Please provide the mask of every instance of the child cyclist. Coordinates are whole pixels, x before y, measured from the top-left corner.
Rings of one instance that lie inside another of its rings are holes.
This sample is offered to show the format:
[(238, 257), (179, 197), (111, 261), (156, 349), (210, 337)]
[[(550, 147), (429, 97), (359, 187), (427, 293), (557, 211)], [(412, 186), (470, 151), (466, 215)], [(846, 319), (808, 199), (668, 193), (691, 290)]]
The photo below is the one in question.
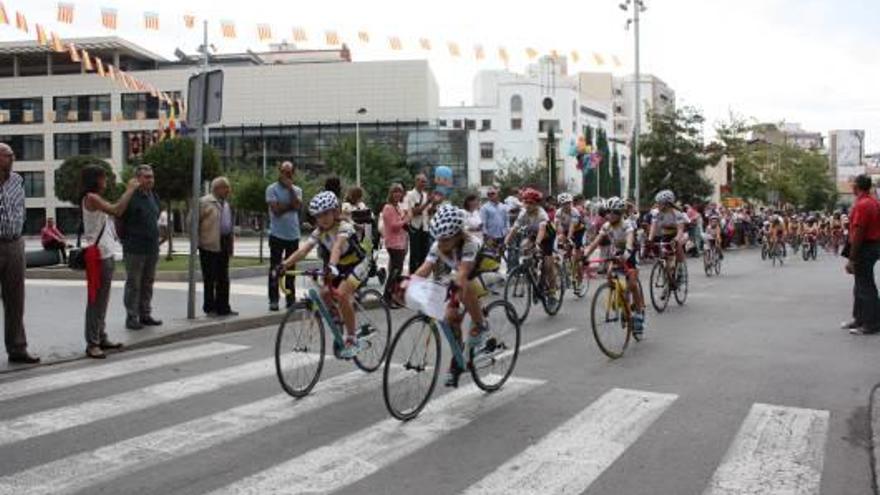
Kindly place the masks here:
[(556, 280), (556, 264), (552, 261), (555, 250), (556, 232), (554, 225), (547, 212), (541, 206), (543, 196), (541, 192), (532, 188), (525, 188), (521, 193), (521, 198), (524, 208), (510, 230), (505, 240), (505, 245), (510, 245), (517, 233), (524, 230), (528, 239), (540, 251), (543, 262), (542, 275), (548, 290), (547, 296), (551, 306), (557, 302), (558, 288), (550, 285)]
[(314, 196), (309, 205), (309, 211), (315, 218), (316, 228), (295, 253), (285, 260), (278, 269), (281, 274), (303, 259), (317, 246), (327, 274), (332, 280), (332, 289), (325, 286), (320, 288), (320, 295), (329, 308), (338, 307), (346, 333), (343, 348), (340, 353), (341, 358), (350, 359), (357, 355), (365, 346), (356, 334), (356, 323), (352, 297), (369, 275), (369, 253), (360, 245), (354, 225), (340, 218), (341, 213), (336, 195), (330, 191), (324, 191)]
[(633, 315), (633, 331), (638, 337), (643, 333), (645, 317), (644, 315), (645, 305), (639, 285), (639, 275), (636, 258), (636, 226), (624, 218), (625, 203), (619, 198), (613, 197), (606, 200), (607, 221), (601, 228), (597, 236), (585, 250), (584, 255), (586, 259), (598, 248), (603, 240), (610, 241), (613, 255), (618, 257), (626, 273), (628, 289), (632, 295), (636, 310)]
[(703, 234), (703, 238), (706, 245), (706, 249), (712, 248), (716, 249), (719, 259), (724, 259), (722, 246), (723, 248), (721, 233), (720, 217), (715, 213), (711, 213), (709, 217), (709, 224), (706, 228)]
[[(488, 329), (479, 300), (483, 287), (478, 278), (480, 271), (481, 245), (478, 239), (469, 235), (465, 231), (466, 213), (453, 205), (445, 204), (438, 209), (430, 223), (430, 233), (435, 240), (424, 263), (413, 275), (420, 278), (432, 277), (454, 281), (459, 290), (459, 298), (470, 317), (473, 325), (469, 332), (468, 345), (476, 349), (483, 345)], [(463, 317), (457, 305), (449, 304), (446, 309), (446, 320), (455, 332), (457, 338), (461, 342), (461, 325)], [(453, 358), (446, 376), (446, 386), (456, 387), (460, 375), (464, 370), (460, 369)]]

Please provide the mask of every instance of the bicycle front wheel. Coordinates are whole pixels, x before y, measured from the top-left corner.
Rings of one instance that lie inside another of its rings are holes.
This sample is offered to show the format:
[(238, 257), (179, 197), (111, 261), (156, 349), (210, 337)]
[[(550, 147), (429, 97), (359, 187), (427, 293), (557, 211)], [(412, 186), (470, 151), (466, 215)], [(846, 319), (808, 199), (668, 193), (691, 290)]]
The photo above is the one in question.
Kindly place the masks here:
[(312, 312), (304, 305), (297, 309), (293, 308), (287, 312), (277, 331), (275, 349), (275, 357), (276, 373), (283, 390), (291, 396), (298, 398), (308, 395), (319, 379), (323, 366), (325, 351), (325, 343), (323, 322), (318, 312)]
[(573, 280), (572, 284), (573, 292), (577, 298), (581, 298), (585, 297), (589, 289), (589, 279), (585, 277), (583, 261), (579, 260), (573, 261)]
[(713, 275), (714, 267), (714, 263), (711, 249), (706, 249), (703, 256), (704, 268), (705, 274), (706, 272), (707, 277), (711, 277)]
[(650, 293), (652, 305), (658, 313), (664, 312), (668, 306), (670, 289), (667, 277), (665, 263), (661, 261), (655, 263), (650, 276)]
[(552, 316), (557, 315), (563, 304), (566, 286), (564, 272), (562, 265), (554, 262), (555, 276), (551, 280), (547, 280), (544, 285), (545, 289), (543, 297), (541, 298), (542, 304), (546, 314)]
[(504, 297), (504, 301), (509, 303), (515, 310), (520, 326), (524, 323), (529, 313), (532, 302), (532, 286), (527, 272), (528, 268), (526, 265), (520, 265), (510, 273), (505, 285)]
[(593, 335), (600, 350), (611, 359), (617, 359), (622, 357), (630, 339), (630, 324), (615, 288), (610, 284), (606, 283), (598, 287), (591, 304), (591, 323)]
[(719, 276), (720, 276), (721, 273), (722, 261), (720, 254), (721, 253), (716, 253), (715, 256), (715, 260), (714, 264), (715, 274)]
[(517, 361), (520, 343), (520, 327), (515, 310), (510, 304), (503, 301), (495, 301), (484, 308), (483, 312), (489, 327), (489, 333), (484, 346), (478, 350), (471, 348), (469, 352), (471, 374), (477, 386), (484, 391), (493, 392), (499, 389), (511, 375)]
[(386, 407), (391, 415), (399, 420), (406, 421), (415, 418), (426, 405), (436, 385), (439, 373), (439, 363), (441, 356), (441, 348), (439, 332), (428, 316), (416, 315), (405, 322), (393, 339), (386, 361), (383, 376), (383, 396)]
[(358, 338), (366, 342), (366, 347), (354, 359), (355, 364), (362, 370), (370, 373), (376, 371), (384, 362), (391, 336), (392, 326), (391, 312), (382, 294), (374, 289), (367, 289), (358, 293), (355, 310), (357, 334)]
[(688, 295), (689, 283), (687, 265), (685, 261), (677, 264), (676, 273), (676, 288), (674, 292), (675, 299), (679, 306), (685, 305)]

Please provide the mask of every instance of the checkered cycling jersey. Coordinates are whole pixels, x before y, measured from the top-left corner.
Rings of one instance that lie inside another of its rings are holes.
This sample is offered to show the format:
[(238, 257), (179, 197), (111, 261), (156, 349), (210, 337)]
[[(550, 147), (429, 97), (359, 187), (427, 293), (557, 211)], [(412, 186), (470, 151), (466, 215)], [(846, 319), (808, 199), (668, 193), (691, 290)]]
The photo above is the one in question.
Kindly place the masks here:
[(679, 225), (687, 225), (689, 221), (686, 215), (682, 212), (673, 208), (667, 211), (657, 210), (653, 212), (652, 224), (661, 235), (675, 235)]
[(340, 268), (354, 266), (358, 264), (366, 257), (366, 253), (358, 243), (359, 242), (354, 225), (346, 221), (340, 221), (328, 230), (315, 229), (309, 237), (306, 242), (313, 246), (319, 246), (319, 254), (325, 264), (329, 263), (330, 254), (337, 238), (342, 236), (346, 241), (343, 247), (339, 262)]
[(576, 209), (572, 208), (567, 212), (563, 209), (558, 210), (556, 214), (556, 221), (563, 233), (567, 235), (573, 223), (574, 225), (582, 224), (582, 218), (580, 213)]
[(605, 223), (600, 230), (599, 235), (608, 239), (615, 251), (620, 252), (627, 250), (634, 251), (635, 227), (629, 220), (621, 220), (617, 225), (613, 225), (609, 222)]
[(535, 237), (538, 233), (541, 224), (549, 221), (549, 217), (546, 211), (542, 208), (538, 208), (534, 214), (529, 214), (528, 210), (524, 209), (520, 214), (514, 224), (514, 229), (525, 229), (529, 237)]
[(429, 251), (425, 261), (433, 263), (433, 274), (435, 278), (442, 278), (452, 275), (458, 268), (462, 262), (471, 262), (476, 263), (478, 257), (481, 251), (482, 245), (478, 239), (472, 236), (466, 235), (464, 241), (460, 247), (456, 249), (448, 256), (440, 251), (439, 247), (439, 243), (435, 241)]

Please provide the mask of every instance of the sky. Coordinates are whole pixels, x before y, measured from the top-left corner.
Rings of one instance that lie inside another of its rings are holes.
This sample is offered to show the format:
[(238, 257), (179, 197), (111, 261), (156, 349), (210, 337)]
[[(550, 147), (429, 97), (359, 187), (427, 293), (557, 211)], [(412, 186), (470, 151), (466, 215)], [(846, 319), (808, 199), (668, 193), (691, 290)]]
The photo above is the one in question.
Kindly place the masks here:
[[(510, 70), (521, 71), (526, 66), (525, 47), (531, 47), (543, 53), (578, 51), (583, 59), (569, 71), (600, 70), (623, 74), (633, 72), (633, 31), (624, 29), (628, 14), (617, 7), (621, 0), (562, 0), (530, 3), (525, 9), (518, 3), (463, 0), (436, 2), (393, 0), (326, 0), (322, 2), (155, 0), (148, 3), (125, 0), (75, 0), (75, 24), (56, 24), (56, 2), (44, 0), (2, 0), (11, 18), (18, 9), (26, 14), (30, 23), (40, 22), (63, 37), (114, 34), (100, 27), (100, 7), (115, 7), (119, 13), (118, 34), (170, 59), (177, 46), (190, 54), (201, 42), (201, 30), (186, 30), (181, 20), (184, 12), (209, 21), (209, 39), (221, 52), (266, 49), (256, 38), (256, 23), (269, 23), (276, 38), (292, 39), (293, 26), (303, 26), (311, 36), (305, 47), (321, 47), (322, 32), (332, 28), (350, 43), (355, 60), (428, 58), (438, 81), (442, 106), (472, 102), (472, 80), (478, 70), (503, 68), (496, 55), (499, 45), (511, 52)], [(880, 151), (880, 0), (645, 0), (648, 9), (642, 14), (642, 70), (660, 77), (676, 91), (679, 104), (698, 106), (706, 115), (709, 129), (732, 114), (755, 121), (800, 123), (808, 130), (824, 132), (834, 129), (865, 129), (867, 152)], [(161, 30), (157, 33), (142, 29), (144, 6), (159, 14)], [(234, 20), (238, 33), (236, 41), (220, 38), (220, 20)], [(0, 40), (21, 39), (20, 33), (8, 26), (0, 26)], [(483, 44), (489, 59), (478, 63), (472, 56), (474, 44)], [(388, 49), (387, 37), (399, 36), (405, 47), (400, 53)], [(464, 56), (451, 58), (445, 46), (448, 41), (458, 42)], [(433, 40), (433, 50), (425, 53), (416, 45), (422, 36)], [(365, 45), (356, 40), (360, 30), (370, 33), (372, 43)], [(600, 53), (606, 61), (600, 67), (593, 59), (592, 52)], [(621, 60), (620, 68), (610, 62), (612, 54)]]

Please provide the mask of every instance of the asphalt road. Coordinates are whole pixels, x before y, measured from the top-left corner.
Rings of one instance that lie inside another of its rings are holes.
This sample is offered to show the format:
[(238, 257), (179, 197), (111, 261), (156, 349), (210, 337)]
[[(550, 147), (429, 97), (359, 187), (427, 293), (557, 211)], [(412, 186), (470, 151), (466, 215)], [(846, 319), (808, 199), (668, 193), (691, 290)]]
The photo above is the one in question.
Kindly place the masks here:
[(390, 418), (382, 402), (381, 373), (366, 375), (347, 364), (328, 359), (321, 381), (308, 398), (296, 401), (281, 393), (271, 360), (275, 329), (265, 329), (112, 357), (103, 363), (78, 363), (15, 374), (0, 381), (0, 494), (75, 493), (91, 494), (316, 493), (379, 494), (526, 493), (653, 494), (813, 493), (862, 495), (872, 493), (867, 410), (870, 390), (880, 379), (877, 367), (880, 338), (851, 336), (837, 328), (850, 311), (851, 280), (843, 274), (841, 260), (825, 256), (813, 264), (794, 259), (778, 270), (760, 261), (756, 251), (729, 254), (722, 277), (707, 279), (692, 261), (690, 297), (684, 307), (673, 306), (662, 316), (649, 312), (646, 341), (631, 345), (623, 359), (611, 362), (599, 352), (588, 330), (586, 302), (567, 297), (561, 314), (550, 318), (534, 308), (523, 331), (524, 346), (512, 379), (496, 394), (477, 392), (467, 378), (454, 393), (439, 386), (423, 415), (404, 425)]

